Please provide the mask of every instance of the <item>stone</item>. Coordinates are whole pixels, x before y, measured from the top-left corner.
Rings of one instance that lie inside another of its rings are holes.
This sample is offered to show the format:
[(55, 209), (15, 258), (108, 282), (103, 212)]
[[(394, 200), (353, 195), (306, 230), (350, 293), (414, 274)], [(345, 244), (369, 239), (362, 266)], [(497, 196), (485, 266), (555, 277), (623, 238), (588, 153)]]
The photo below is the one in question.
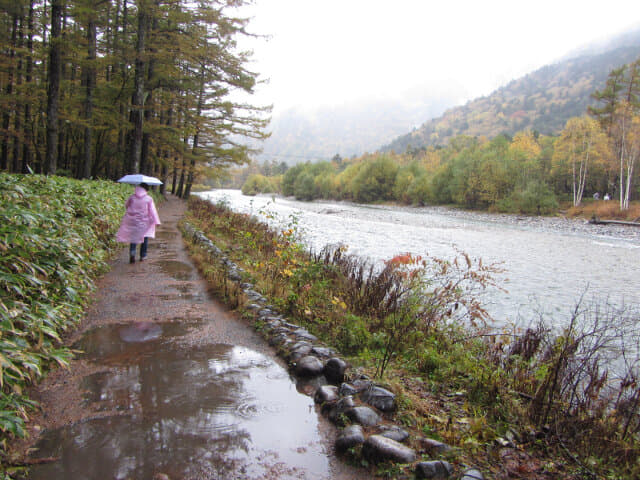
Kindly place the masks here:
[(372, 409), (368, 407), (364, 406), (358, 406), (350, 409), (345, 412), (346, 416), (352, 421), (356, 423), (360, 424), (364, 426), (374, 426), (380, 423), (381, 419), (379, 415)]
[(290, 330), (285, 326), (284, 325), (280, 325), (274, 329), (274, 333), (283, 333), (287, 335), (287, 337), (290, 333)]
[(394, 411), (396, 407), (395, 400), (395, 394), (381, 387), (373, 385), (371, 385), (365, 390), (361, 391), (360, 396), (362, 401), (384, 412), (390, 412)]
[(426, 438), (422, 438), (421, 441), (422, 445), (428, 453), (433, 454), (440, 454), (448, 452), (452, 449), (450, 445), (444, 443), (434, 439)]
[(250, 304), (245, 308), (249, 309), (247, 310), (258, 311), (262, 309), (262, 306), (258, 304), (254, 303)]
[(310, 343), (306, 341), (295, 341), (292, 346), (292, 350), (295, 350), (301, 348), (308, 348), (309, 353), (312, 349), (313, 345)]
[(484, 480), (484, 478), (482, 474), (479, 470), (472, 468), (464, 471), (460, 479), (461, 480)]
[(416, 460), (416, 452), (412, 449), (400, 443), (380, 435), (372, 435), (364, 441), (362, 453), (364, 457), (372, 463), (377, 463), (385, 461), (392, 461), (400, 463), (410, 463)]
[(263, 329), (266, 331), (270, 331), (280, 326), (281, 322), (280, 320), (274, 317), (268, 317), (264, 319), (264, 324)]
[(328, 417), (332, 422), (337, 423), (342, 423), (342, 419), (341, 416), (348, 410), (352, 409), (355, 405), (355, 403), (352, 396), (345, 396), (339, 400), (333, 405), (327, 407), (323, 406), (323, 413), (328, 409)]
[(429, 461), (427, 462), (421, 462), (416, 465), (415, 476), (419, 479), (445, 479), (449, 477), (453, 474), (453, 466), (449, 462), (443, 461)]
[(295, 342), (291, 347), (289, 354), (289, 360), (293, 363), (297, 363), (302, 357), (309, 356), (312, 350), (312, 346), (306, 342)]
[(334, 355), (334, 351), (330, 348), (314, 346), (312, 350), (312, 353), (317, 356), (320, 357), (324, 358), (328, 358)]
[(271, 346), (275, 346), (279, 345), (284, 344), (286, 340), (290, 340), (289, 339), (286, 333), (276, 333), (269, 339), (269, 343)]
[(297, 363), (295, 367), (295, 371), (296, 375), (303, 376), (319, 376), (322, 372), (324, 367), (321, 361), (316, 357), (308, 355), (309, 356), (302, 357)]
[(293, 334), (298, 338), (312, 342), (316, 342), (318, 339), (317, 337), (313, 335), (305, 329), (304, 328), (300, 328), (298, 329), (293, 331)]
[(299, 376), (296, 380), (296, 387), (297, 391), (305, 395), (313, 397), (319, 388), (326, 386), (327, 384), (326, 380), (323, 375), (310, 377), (308, 376)]
[(250, 289), (245, 289), (244, 292), (248, 299), (253, 301), (262, 303), (266, 302), (266, 300), (264, 296), (263, 296), (259, 293), (255, 291)]
[(319, 404), (326, 403), (331, 403), (336, 402), (339, 398), (338, 389), (336, 386), (326, 385), (317, 389), (314, 396), (314, 401)]
[(405, 430), (397, 426), (392, 426), (390, 427), (386, 427), (379, 433), (383, 436), (402, 443), (406, 441), (409, 437), (409, 433)]
[(356, 390), (358, 392), (364, 391), (372, 385), (372, 382), (367, 379), (361, 378), (355, 380), (351, 382), (351, 384)]
[(351, 385), (347, 383), (342, 383), (340, 386), (339, 392), (341, 396), (344, 396), (355, 395), (358, 393), (356, 389)]
[(326, 377), (329, 382), (335, 384), (339, 384), (343, 382), (345, 373), (347, 366), (345, 361), (337, 357), (329, 358), (324, 367), (324, 373)]
[(360, 425), (351, 425), (344, 428), (340, 433), (335, 443), (335, 447), (338, 452), (343, 452), (353, 447), (363, 444), (365, 440), (363, 429)]

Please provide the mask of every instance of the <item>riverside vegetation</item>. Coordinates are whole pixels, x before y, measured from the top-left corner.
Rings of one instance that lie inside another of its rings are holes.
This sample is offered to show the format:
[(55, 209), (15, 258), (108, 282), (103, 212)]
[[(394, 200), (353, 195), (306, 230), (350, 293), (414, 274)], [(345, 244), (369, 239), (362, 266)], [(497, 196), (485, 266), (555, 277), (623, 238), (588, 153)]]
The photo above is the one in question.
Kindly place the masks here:
[(615, 216), (633, 220), (640, 217), (640, 210), (631, 208), (630, 202), (637, 194), (640, 152), (640, 59), (611, 71), (604, 89), (591, 94), (597, 105), (588, 107), (588, 115), (570, 118), (557, 136), (542, 135), (532, 130), (522, 130), (512, 135), (502, 134), (491, 137), (461, 135), (449, 139), (446, 144), (407, 149), (404, 153), (378, 152), (346, 160), (337, 155), (330, 161), (300, 164), (290, 168), (285, 164), (267, 163), (259, 168), (250, 166), (238, 174), (244, 194), (279, 193), (302, 200), (324, 199), (347, 200), (363, 203), (392, 201), (415, 205), (456, 204), (466, 208), (540, 215), (554, 213), (566, 202), (576, 209), (582, 208), (585, 196), (603, 198), (608, 194), (611, 198), (610, 205), (617, 202), (619, 209)]
[[(540, 319), (525, 330), (491, 328), (491, 319), (476, 300), (477, 291), (487, 288), (499, 288), (491, 278), (498, 268), (460, 253), (456, 259), (418, 258), (402, 253), (377, 268), (335, 246), (310, 253), (300, 241), (295, 216), (284, 231), (272, 230), (261, 218), (232, 212), (227, 206), (191, 198), (187, 220), (214, 241), (232, 261), (242, 267), (247, 279), (282, 313), (346, 355), (358, 372), (370, 375), (398, 396), (397, 421), (415, 433), (438, 438), (455, 448), (443, 456), (455, 464), (479, 464), (495, 478), (637, 478), (640, 474), (640, 384), (638, 380), (638, 332), (633, 328), (638, 311), (582, 300), (575, 308), (567, 326), (555, 332)], [(231, 306), (239, 306), (242, 293), (227, 277), (224, 264), (213, 265), (195, 245), (191, 249), (204, 274)], [(403, 466), (383, 465), (376, 472), (390, 477), (407, 474)], [(273, 214), (263, 210), (265, 218)]]
[(107, 260), (116, 247), (115, 236), (123, 211), (124, 202), (131, 193), (131, 186), (107, 181), (82, 181), (59, 177), (36, 175), (13, 175), (0, 173), (0, 459), (2, 463), (0, 478), (9, 478), (12, 471), (11, 460), (5, 456), (11, 439), (25, 435), (24, 423), (37, 405), (28, 397), (28, 387), (42, 378), (52, 366), (65, 366), (73, 352), (62, 343), (65, 333), (77, 325), (89, 300), (94, 278), (107, 268)]

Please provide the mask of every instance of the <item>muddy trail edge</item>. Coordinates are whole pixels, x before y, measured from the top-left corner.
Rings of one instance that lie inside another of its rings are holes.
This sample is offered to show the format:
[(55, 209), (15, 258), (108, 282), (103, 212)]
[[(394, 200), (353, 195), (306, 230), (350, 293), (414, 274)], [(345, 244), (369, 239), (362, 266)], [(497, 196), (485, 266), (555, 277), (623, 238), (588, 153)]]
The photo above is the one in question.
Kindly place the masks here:
[(147, 260), (129, 264), (128, 247), (111, 262), (111, 271), (99, 279), (92, 303), (80, 326), (65, 342), (80, 351), (67, 369), (55, 369), (31, 394), (43, 409), (28, 422), (29, 438), (15, 445), (15, 451), (25, 454), (33, 465), (28, 479), (56, 479), (347, 479), (372, 478), (363, 471), (349, 467), (333, 455), (331, 446), (336, 431), (317, 412), (312, 399), (298, 391), (284, 364), (253, 329), (210, 296), (207, 284), (188, 255), (177, 226), (187, 207), (184, 201), (170, 196), (158, 206), (162, 222), (150, 244)]

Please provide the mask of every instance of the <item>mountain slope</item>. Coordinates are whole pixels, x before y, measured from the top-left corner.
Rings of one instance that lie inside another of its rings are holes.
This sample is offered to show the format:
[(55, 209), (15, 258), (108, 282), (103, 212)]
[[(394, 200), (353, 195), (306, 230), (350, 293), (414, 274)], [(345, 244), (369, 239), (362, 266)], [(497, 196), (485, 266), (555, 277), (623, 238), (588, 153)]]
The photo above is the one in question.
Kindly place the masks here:
[(262, 153), (257, 156), (259, 160), (273, 160), (290, 164), (331, 158), (336, 154), (345, 157), (371, 152), (429, 118), (440, 115), (461, 96), (461, 92), (437, 92), (429, 91), (421, 92), (409, 99), (401, 98), (362, 102), (354, 102), (350, 104), (321, 108), (311, 111), (291, 109), (275, 115), (269, 127), (272, 136), (260, 144), (255, 146), (262, 149)]
[(441, 117), (430, 120), (411, 132), (397, 138), (380, 150), (402, 152), (408, 149), (420, 148), (430, 145), (445, 145), (453, 136), (462, 135), (493, 137), (501, 133), (512, 135), (520, 130), (531, 129), (546, 135), (556, 134), (562, 129), (569, 118), (585, 114), (587, 106), (594, 104), (591, 95), (596, 89), (602, 89), (611, 70), (640, 58), (640, 40), (633, 46), (625, 46), (601, 54), (580, 56), (541, 68), (500, 88), (490, 95), (473, 100), (462, 106), (447, 110)]

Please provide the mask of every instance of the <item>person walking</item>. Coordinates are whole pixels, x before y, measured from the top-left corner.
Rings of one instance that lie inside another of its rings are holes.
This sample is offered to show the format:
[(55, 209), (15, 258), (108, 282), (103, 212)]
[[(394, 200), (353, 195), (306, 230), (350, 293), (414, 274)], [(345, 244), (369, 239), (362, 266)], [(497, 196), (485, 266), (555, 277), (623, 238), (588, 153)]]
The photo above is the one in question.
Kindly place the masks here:
[(142, 261), (147, 257), (148, 241), (149, 238), (155, 238), (155, 227), (161, 223), (152, 197), (148, 193), (149, 187), (146, 183), (142, 183), (135, 187), (135, 191), (127, 200), (125, 204), (126, 212), (122, 219), (121, 224), (116, 236), (116, 240), (121, 243), (129, 243), (130, 247), (130, 263), (135, 263), (137, 245), (140, 244), (140, 261)]

